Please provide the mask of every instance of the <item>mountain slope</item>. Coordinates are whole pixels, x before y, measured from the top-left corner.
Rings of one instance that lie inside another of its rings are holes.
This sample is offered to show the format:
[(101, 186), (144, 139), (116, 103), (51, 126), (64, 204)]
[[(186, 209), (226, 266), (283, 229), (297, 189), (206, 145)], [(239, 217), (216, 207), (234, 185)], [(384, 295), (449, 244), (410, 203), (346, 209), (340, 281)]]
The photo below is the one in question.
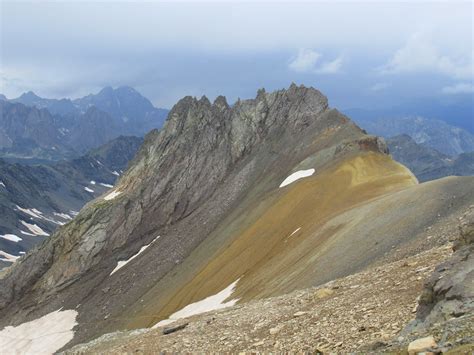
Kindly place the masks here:
[(474, 152), (468, 153), (464, 153), (452, 158), (445, 155), (435, 150), (425, 146), (417, 144), (412, 138), (407, 135), (402, 135), (387, 139), (387, 144), (394, 159), (400, 162), (409, 168), (417, 177), (419, 181), (426, 181), (433, 180), (447, 176), (470, 176), (474, 175)]
[[(289, 89), (270, 93), (260, 90), (255, 99), (239, 101), (231, 108), (221, 96), (212, 104), (204, 97), (199, 100), (189, 97), (180, 100), (171, 111), (163, 130), (151, 132), (128, 170), (111, 193), (88, 204), (71, 223), (62, 227), (39, 247), (15, 263), (0, 281), (0, 326), (16, 325), (39, 318), (61, 308), (77, 315), (73, 344), (113, 331), (153, 325), (192, 303), (217, 294), (224, 294), (227, 302), (234, 303), (287, 293), (300, 288), (312, 286), (359, 271), (385, 257), (393, 248), (416, 240), (426, 228), (452, 216), (474, 201), (474, 178), (456, 178), (420, 185), (409, 170), (391, 159), (382, 140), (366, 134), (345, 116), (328, 106), (327, 99), (316, 89), (293, 85)], [(433, 201), (433, 193), (441, 198)], [(449, 207), (442, 199), (450, 199)]]
[[(142, 141), (139, 137), (121, 137), (80, 158), (60, 162), (55, 165), (42, 165), (26, 166), (18, 164), (10, 164), (0, 159), (0, 251), (7, 253), (13, 257), (20, 256), (41, 242), (59, 226), (69, 222), (87, 202), (105, 192), (114, 184), (117, 177), (133, 157)], [(2, 258), (0, 262), (0, 267), (10, 266), (14, 259)]]

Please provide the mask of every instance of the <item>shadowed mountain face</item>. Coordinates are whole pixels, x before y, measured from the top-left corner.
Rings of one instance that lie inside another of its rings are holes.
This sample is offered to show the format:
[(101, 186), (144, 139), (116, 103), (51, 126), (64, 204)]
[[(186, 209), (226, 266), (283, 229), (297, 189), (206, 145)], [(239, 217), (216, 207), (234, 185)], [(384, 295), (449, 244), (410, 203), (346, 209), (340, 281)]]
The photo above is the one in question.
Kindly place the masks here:
[(448, 176), (470, 176), (474, 175), (474, 152), (464, 153), (454, 157), (450, 157), (439, 152), (434, 149), (416, 143), (412, 138), (407, 135), (393, 137), (388, 139), (387, 144), (394, 159), (400, 162), (409, 168), (417, 177), (419, 181), (426, 181), (433, 180)]
[(70, 157), (74, 155), (73, 149), (69, 147), (61, 132), (55, 125), (54, 119), (51, 114), (47, 110), (28, 107), (21, 104), (13, 104), (6, 101), (0, 101), (0, 151), (2, 156), (9, 157), (34, 157), (49, 160), (55, 160), (65, 157)]
[(130, 134), (143, 135), (152, 129), (161, 127), (167, 115), (168, 110), (155, 108), (149, 100), (144, 97), (131, 87), (120, 87), (114, 90), (110, 87), (106, 87), (97, 94), (74, 100), (74, 104), (82, 110), (91, 106), (95, 106), (100, 110), (106, 112), (114, 118), (119, 120), (125, 124), (127, 130)]
[[(441, 219), (449, 217), (474, 201), (474, 178), (446, 179), (436, 183), (418, 185), (416, 179), (408, 169), (391, 159), (383, 140), (366, 134), (345, 116), (328, 106), (328, 100), (316, 89), (293, 85), (286, 89), (270, 93), (260, 90), (255, 99), (242, 100), (229, 107), (224, 97), (218, 97), (213, 104), (206, 98), (185, 97), (173, 107), (162, 130), (150, 132), (129, 168), (112, 191), (86, 205), (75, 219), (59, 229), (39, 247), (16, 262), (0, 280), (0, 326), (15, 325), (41, 317), (61, 308), (77, 315), (73, 344), (116, 330), (152, 326), (188, 305), (233, 287), (227, 301), (242, 302), (285, 293), (351, 274), (377, 262), (398, 246), (416, 239), (424, 229)], [(444, 198), (455, 194), (456, 198), (448, 208), (442, 199), (432, 201), (433, 192)]]
[(394, 136), (406, 134), (413, 138), (416, 143), (436, 150), (439, 152), (449, 156), (455, 156), (462, 153), (474, 151), (474, 135), (465, 129), (450, 125), (444, 121), (417, 116), (388, 116), (368, 114), (364, 111), (357, 111), (347, 110), (349, 114), (354, 113), (354, 120), (371, 134), (381, 136), (387, 139)]
[(67, 99), (45, 99), (38, 96), (31, 92), (26, 93), (10, 101), (21, 103), (27, 106), (48, 109), (53, 115), (70, 116), (78, 116), (86, 113), (92, 106), (106, 113), (117, 121), (123, 124), (123, 134), (137, 135), (142, 136), (152, 129), (161, 127), (168, 113), (166, 109), (155, 108), (149, 100), (144, 97), (134, 89), (129, 87), (121, 87), (114, 89), (110, 87), (106, 87), (96, 94), (91, 94), (87, 96), (73, 100)]
[(126, 87), (115, 89), (109, 87), (104, 89), (97, 94), (74, 100), (64, 99), (59, 100), (41, 98), (30, 91), (13, 100), (0, 99), (0, 156), (10, 161), (30, 164), (40, 162), (56, 161), (66, 158), (77, 157), (121, 135), (131, 135), (142, 136), (152, 129), (161, 127), (167, 115), (167, 110), (155, 108), (149, 101), (132, 88)]
[[(45, 239), (60, 225), (68, 223), (87, 202), (109, 190), (135, 154), (142, 142), (142, 138), (134, 137), (120, 137), (103, 146), (90, 152), (85, 156), (72, 160), (60, 162), (54, 165), (40, 165), (26, 166), (18, 164), (13, 164), (0, 160), (0, 250), (17, 258)], [(3, 257), (0, 261), (0, 267), (9, 266), (14, 259), (8, 261)]]

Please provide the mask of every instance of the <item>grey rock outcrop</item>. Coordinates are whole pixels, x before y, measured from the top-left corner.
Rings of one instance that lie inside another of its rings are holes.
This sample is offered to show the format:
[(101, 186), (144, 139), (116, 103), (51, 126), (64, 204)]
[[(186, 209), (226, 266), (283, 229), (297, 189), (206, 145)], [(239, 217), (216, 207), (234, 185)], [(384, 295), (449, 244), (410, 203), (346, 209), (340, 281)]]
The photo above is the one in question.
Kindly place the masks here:
[(419, 302), (414, 328), (427, 329), (435, 323), (439, 323), (468, 314), (472, 314), (474, 309), (474, 208), (473, 206), (461, 217), (459, 231), (459, 237), (454, 244), (454, 254), (445, 262), (437, 266), (435, 270), (427, 281)]

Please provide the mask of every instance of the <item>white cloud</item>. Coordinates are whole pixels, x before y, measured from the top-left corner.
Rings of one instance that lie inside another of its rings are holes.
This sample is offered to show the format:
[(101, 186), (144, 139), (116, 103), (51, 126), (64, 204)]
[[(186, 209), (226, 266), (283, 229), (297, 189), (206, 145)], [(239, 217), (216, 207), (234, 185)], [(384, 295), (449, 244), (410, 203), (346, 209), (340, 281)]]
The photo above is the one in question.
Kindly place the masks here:
[(320, 67), (315, 70), (316, 73), (323, 74), (332, 74), (337, 73), (340, 71), (343, 61), (342, 55), (332, 61), (327, 62), (323, 63)]
[(300, 49), (295, 57), (292, 58), (289, 64), (289, 69), (297, 72), (304, 73), (333, 74), (339, 72), (342, 65), (343, 60), (342, 56), (339, 57), (331, 61), (327, 61), (320, 64), (319, 65), (319, 61), (322, 56), (321, 54), (311, 49)]
[(374, 85), (370, 87), (370, 90), (376, 92), (382, 91), (390, 87), (391, 85), (390, 83), (382, 82), (378, 82), (380, 83), (375, 83)]
[(438, 73), (450, 77), (458, 79), (468, 79), (474, 77), (474, 63), (473, 61), (474, 51), (468, 52), (464, 52), (463, 55), (448, 55), (441, 53), (439, 47), (434, 44), (434, 40), (429, 32), (417, 32), (409, 38), (405, 46), (397, 50), (393, 56), (383, 67), (379, 68), (380, 72), (386, 74), (424, 72)]
[(447, 94), (459, 94), (470, 93), (474, 93), (474, 85), (471, 83), (458, 83), (453, 85), (444, 87), (442, 90), (442, 93)]
[(321, 55), (317, 52), (310, 49), (300, 49), (297, 56), (293, 58), (289, 65), (290, 69), (297, 72), (307, 72), (314, 71), (317, 63)]

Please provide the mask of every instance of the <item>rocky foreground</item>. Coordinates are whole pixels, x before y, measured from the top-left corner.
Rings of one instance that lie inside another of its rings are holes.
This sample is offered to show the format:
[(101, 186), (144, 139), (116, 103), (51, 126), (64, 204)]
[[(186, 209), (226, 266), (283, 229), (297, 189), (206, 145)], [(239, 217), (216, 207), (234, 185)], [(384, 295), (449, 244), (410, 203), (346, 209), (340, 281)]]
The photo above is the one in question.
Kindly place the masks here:
[[(320, 287), (298, 291), (282, 296), (254, 301), (219, 311), (202, 314), (179, 321), (164, 328), (146, 329), (109, 334), (87, 344), (76, 346), (65, 353), (72, 354), (95, 353), (113, 354), (120, 353), (152, 354), (158, 351), (171, 352), (284, 352), (291, 351), (316, 353), (321, 352), (395, 352), (470, 353), (474, 352), (473, 273), (474, 207), (460, 218), (460, 230), (458, 235), (444, 235), (445, 245), (437, 245), (443, 238), (433, 241), (437, 237), (429, 236), (421, 244), (431, 243), (432, 247), (413, 256), (370, 268), (362, 272), (324, 284)], [(412, 244), (411, 248), (421, 247)]]

